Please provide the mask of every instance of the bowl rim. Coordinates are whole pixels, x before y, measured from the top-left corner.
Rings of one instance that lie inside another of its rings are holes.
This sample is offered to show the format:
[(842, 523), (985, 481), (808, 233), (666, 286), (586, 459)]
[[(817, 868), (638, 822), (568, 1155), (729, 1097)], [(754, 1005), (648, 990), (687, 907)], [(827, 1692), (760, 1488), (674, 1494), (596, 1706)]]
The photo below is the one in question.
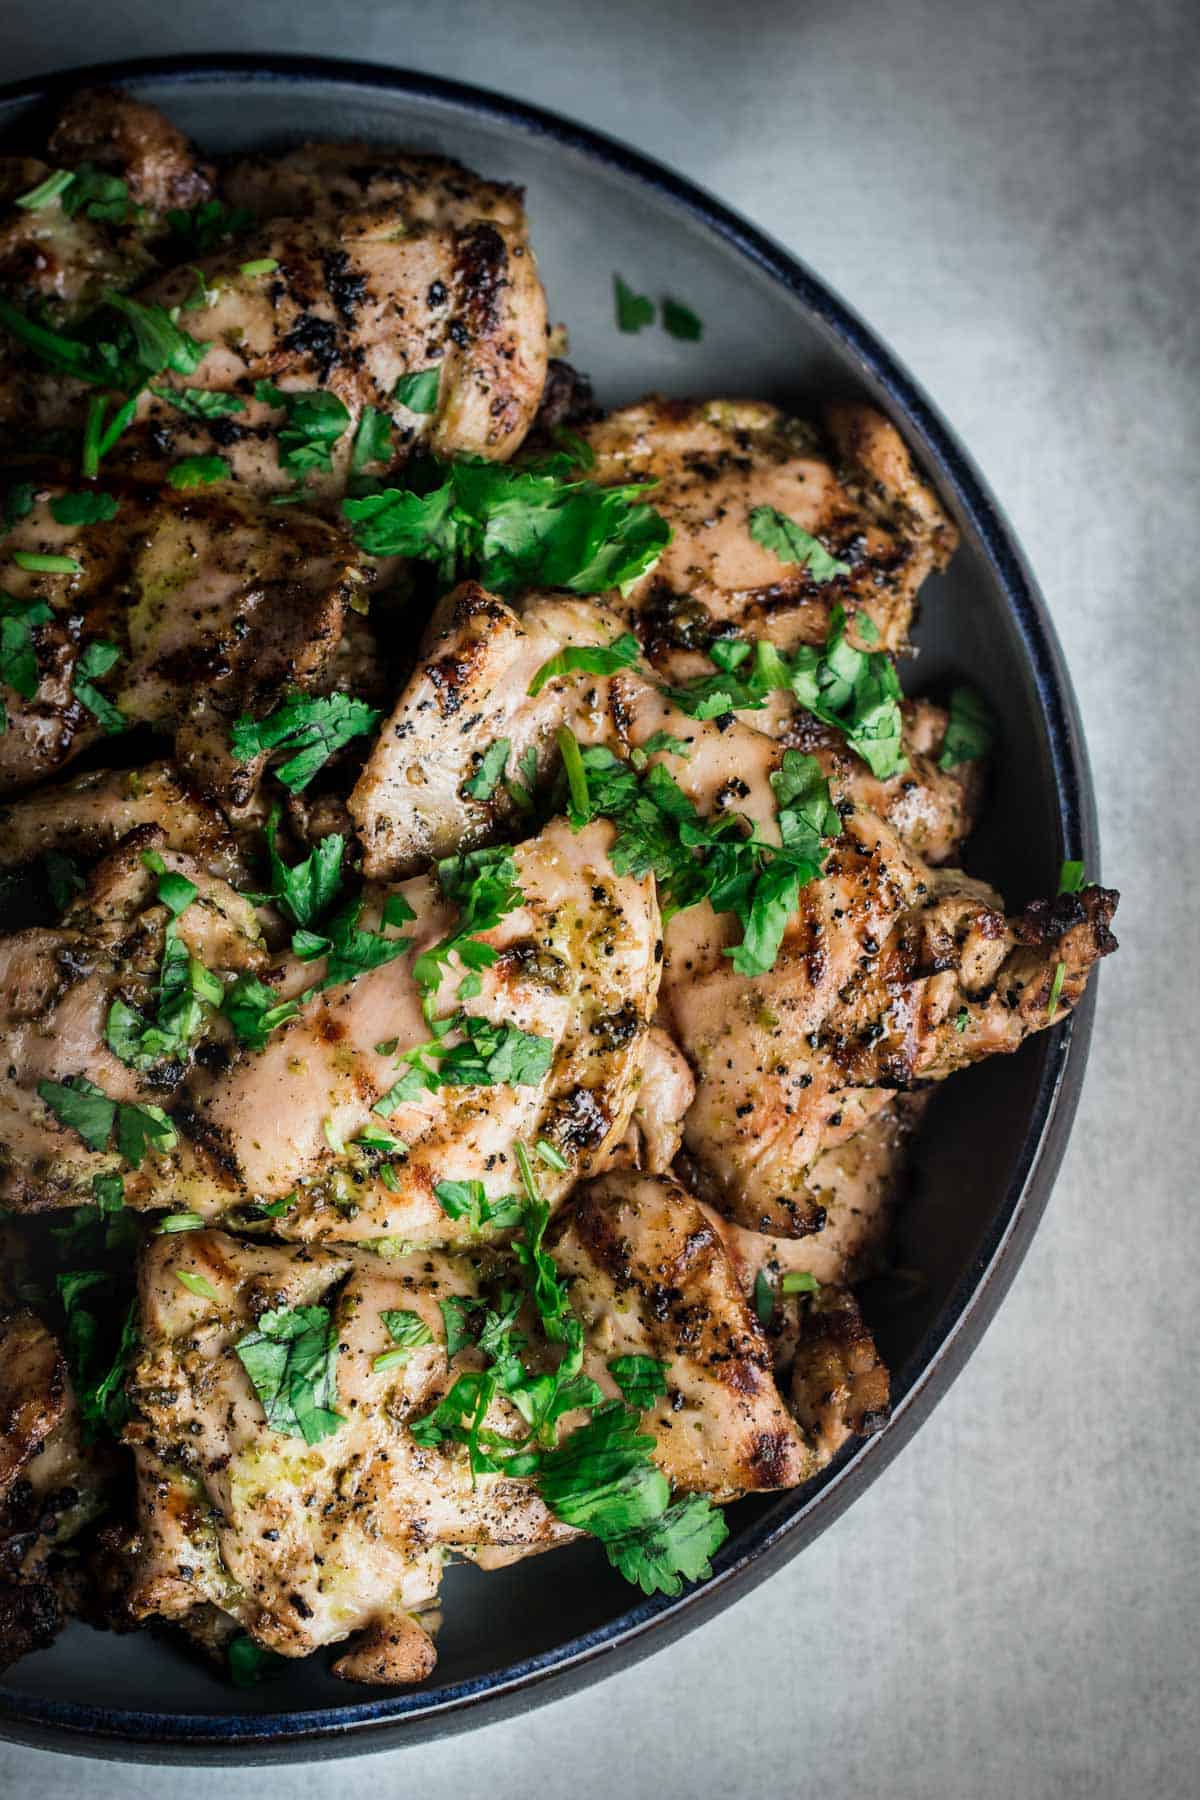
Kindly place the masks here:
[[(752, 1523), (733, 1534), (715, 1560), (713, 1577), (679, 1596), (644, 1599), (603, 1625), (490, 1674), (341, 1706), (290, 1712), (164, 1714), (36, 1697), (0, 1685), (0, 1740), (114, 1760), (239, 1765), (390, 1749), (504, 1717), (591, 1683), (671, 1643), (749, 1591), (816, 1537), (881, 1473), (948, 1389), (993, 1317), (1026, 1252), (1050, 1194), (1078, 1102), (1095, 1008), (1095, 982), (1074, 1017), (1042, 1039), (1040, 1078), (1012, 1179), (973, 1260), (911, 1357), (908, 1382), (894, 1400), (891, 1421), (881, 1433), (851, 1445), (813, 1482), (779, 1497)], [(924, 391), (857, 313), (798, 258), (702, 188), (666, 165), (599, 131), (527, 102), (424, 72), (322, 56), (208, 52), (82, 65), (0, 86), (0, 128), (17, 108), (47, 102), (84, 84), (188, 84), (341, 85), (441, 103), (569, 149), (629, 180), (703, 227), (800, 301), (881, 390), (941, 489), (952, 493), (1006, 599), (1045, 720), (1061, 853), (1099, 872), (1099, 848), (1094, 796), (1078, 708), (1053, 625), (1019, 543), (978, 468)]]

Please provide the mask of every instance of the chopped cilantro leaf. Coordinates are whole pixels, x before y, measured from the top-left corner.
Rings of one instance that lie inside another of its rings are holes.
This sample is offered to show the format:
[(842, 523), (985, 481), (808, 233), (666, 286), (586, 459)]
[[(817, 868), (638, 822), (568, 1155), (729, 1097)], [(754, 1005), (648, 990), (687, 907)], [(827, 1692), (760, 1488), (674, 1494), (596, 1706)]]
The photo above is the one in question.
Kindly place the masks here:
[(352, 472), (358, 474), (370, 463), (388, 463), (392, 460), (393, 448), (390, 420), (386, 414), (369, 406), (363, 410), (353, 444), (351, 463)]
[[(24, 699), (33, 699), (39, 687), (39, 670), (33, 635), (34, 628), (50, 623), (54, 617), (51, 608), (43, 600), (21, 601), (0, 593), (0, 680)], [(6, 727), (7, 714), (0, 704), (0, 731)]]
[(188, 1270), (176, 1270), (176, 1278), (183, 1287), (195, 1296), (206, 1299), (215, 1304), (220, 1304), (219, 1296), (211, 1284), (205, 1277)]
[(437, 408), (441, 371), (440, 364), (404, 375), (396, 383), (392, 396), (394, 401), (416, 414), (425, 415), (433, 413)]
[(288, 759), (275, 770), (277, 778), (294, 793), (303, 789), (334, 752), (357, 736), (370, 735), (378, 725), (381, 713), (363, 701), (339, 692), (326, 697), (291, 695), (263, 720), (257, 721), (244, 714), (232, 726), (231, 739), (234, 760), (246, 763), (259, 755), (279, 748), (289, 752)]
[(980, 759), (988, 754), (994, 741), (995, 727), (993, 716), (982, 696), (973, 687), (962, 685), (953, 688), (950, 700), (949, 715), (938, 765), (941, 770), (948, 771), (967, 761)]
[(450, 957), (454, 954), (472, 972), (491, 966), (497, 957), (494, 948), (476, 940), (476, 934), (493, 929), (501, 919), (523, 903), (524, 896), (516, 881), (516, 864), (510, 850), (503, 846), (472, 851), (439, 862), (437, 869), (438, 882), (447, 898), (461, 909), (457, 930), (417, 957), (413, 967), (414, 979), (427, 996), (427, 1012)]
[(269, 814), (265, 830), (272, 877), (271, 897), (296, 925), (304, 927), (314, 924), (328, 909), (341, 890), (346, 841), (341, 834), (331, 834), (319, 840), (307, 856), (290, 867), (279, 857), (277, 836), (282, 814), (280, 806), (274, 806)]
[(638, 1411), (646, 1411), (666, 1394), (669, 1364), (642, 1354), (629, 1354), (610, 1359), (607, 1366), (626, 1403)]
[(230, 207), (214, 199), (202, 203), (189, 210), (171, 209), (166, 214), (167, 222), (177, 242), (175, 247), (186, 257), (201, 256), (216, 248), (222, 241), (242, 234), (255, 223), (254, 215), (244, 208)]
[(508, 738), (500, 738), (493, 741), (483, 754), (476, 772), (462, 784), (464, 792), (472, 798), (482, 801), (490, 799), (502, 777), (512, 744)]
[(103, 297), (104, 305), (120, 313), (130, 328), (134, 342), (136, 359), (144, 371), (155, 374), (168, 370), (184, 375), (194, 374), (211, 346), (197, 340), (179, 326), (163, 306), (139, 302), (126, 295), (107, 290)]
[(255, 386), (255, 398), (262, 402), (285, 411), (286, 419), (278, 434), (281, 467), (298, 476), (316, 470), (330, 472), (332, 468), (331, 450), (350, 426), (350, 412), (336, 395), (323, 390), (282, 390), (269, 381), (258, 381)]
[(229, 1020), (240, 1042), (254, 1050), (262, 1049), (273, 1031), (300, 1012), (300, 999), (281, 1000), (276, 990), (269, 987), (254, 975), (239, 975), (226, 991), (221, 1010)]
[(231, 474), (231, 467), (227, 460), (218, 454), (190, 456), (173, 465), (167, 473), (167, 479), (171, 486), (177, 489), (186, 489), (227, 479)]
[(661, 305), (661, 314), (663, 327), (669, 335), (680, 341), (698, 342), (703, 336), (703, 323), (694, 311), (681, 302), (664, 296)]
[(126, 730), (129, 723), (113, 702), (95, 685), (96, 681), (106, 675), (120, 659), (121, 653), (117, 645), (96, 639), (86, 647), (76, 663), (72, 686), (72, 691), (81, 704), (96, 717), (106, 735), (118, 735)]
[(501, 1229), (513, 1226), (520, 1216), (520, 1202), (509, 1195), (492, 1202), (488, 1197), (481, 1181), (473, 1180), (444, 1180), (435, 1185), (434, 1194), (443, 1211), (453, 1220), (465, 1219), (472, 1234), (478, 1235), (489, 1224)]
[[(123, 1383), (126, 1370), (138, 1343), (136, 1301), (128, 1305), (114, 1346), (111, 1335), (114, 1276), (106, 1269), (86, 1269), (58, 1273), (55, 1286), (65, 1315), (64, 1347), (84, 1428), (85, 1441), (91, 1443), (104, 1434), (117, 1435), (128, 1416), (129, 1406)], [(103, 1315), (83, 1303), (83, 1296), (101, 1287), (107, 1290)]]
[(90, 162), (83, 162), (61, 191), (60, 205), (71, 218), (80, 214), (94, 221), (122, 225), (141, 216), (140, 210), (132, 203), (126, 181), (97, 168)]
[(178, 1142), (175, 1130), (159, 1108), (114, 1102), (97, 1086), (80, 1075), (63, 1082), (43, 1080), (37, 1084), (37, 1092), (57, 1120), (66, 1127), (75, 1130), (89, 1149), (98, 1152), (106, 1150), (115, 1122), (118, 1153), (135, 1168), (139, 1167), (149, 1143), (164, 1154)]
[(197, 897), (198, 890), (191, 881), (167, 868), (158, 852), (145, 852), (142, 860), (157, 877), (157, 898), (170, 914), (164, 935), (154, 1017), (149, 1021), (119, 997), (111, 1001), (104, 1034), (109, 1048), (128, 1065), (144, 1072), (163, 1062), (182, 1062), (188, 1058), (191, 1041), (202, 1031), (212, 1011), (221, 1005), (225, 992), (221, 980), (187, 951), (177, 934), (176, 920)]
[(230, 1679), (235, 1686), (242, 1688), (252, 1687), (262, 1680), (282, 1673), (288, 1665), (289, 1659), (256, 1643), (246, 1631), (239, 1631), (229, 1642), (226, 1653)]
[(395, 1347), (375, 1357), (371, 1366), (375, 1372), (406, 1364), (414, 1349), (422, 1347), (433, 1341), (433, 1334), (419, 1314), (410, 1310), (389, 1310), (381, 1311), (380, 1316)]
[(786, 515), (769, 506), (760, 506), (753, 509), (750, 516), (750, 534), (755, 541), (775, 554), (781, 562), (796, 563), (804, 567), (815, 582), (825, 583), (837, 576), (850, 574), (850, 566), (834, 557), (820, 542)]
[(567, 647), (555, 654), (537, 670), (528, 688), (529, 697), (535, 697), (551, 679), (570, 672), (582, 672), (604, 676), (635, 665), (641, 655), (639, 642), (632, 633), (623, 633), (607, 646), (584, 645)]
[(311, 1446), (337, 1431), (344, 1419), (336, 1410), (337, 1327), (326, 1307), (313, 1305), (266, 1312), (259, 1317), (257, 1328), (235, 1343), (235, 1350), (264, 1409), (268, 1426), (284, 1435), (300, 1437)]
[(245, 411), (245, 402), (237, 395), (218, 390), (191, 387), (177, 388), (157, 386), (150, 390), (158, 397), (190, 417), (205, 419), (234, 415)]
[(1059, 895), (1079, 893), (1086, 884), (1085, 864), (1079, 860), (1065, 860), (1061, 866), (1058, 890)]
[(605, 1543), (609, 1560), (625, 1578), (648, 1595), (658, 1592), (674, 1596), (681, 1591), (683, 1581), (705, 1580), (711, 1576), (711, 1558), (728, 1536), (728, 1528), (721, 1510), (702, 1494), (689, 1494), (632, 1534)]
[(628, 286), (619, 274), (614, 274), (614, 299), (617, 328), (623, 333), (635, 334), (654, 322), (655, 310), (654, 304), (650, 297), (637, 293)]
[(62, 495), (51, 500), (50, 507), (51, 515), (57, 523), (64, 525), (87, 525), (109, 521), (117, 515), (119, 504), (115, 497), (106, 493), (89, 490), (81, 492)]

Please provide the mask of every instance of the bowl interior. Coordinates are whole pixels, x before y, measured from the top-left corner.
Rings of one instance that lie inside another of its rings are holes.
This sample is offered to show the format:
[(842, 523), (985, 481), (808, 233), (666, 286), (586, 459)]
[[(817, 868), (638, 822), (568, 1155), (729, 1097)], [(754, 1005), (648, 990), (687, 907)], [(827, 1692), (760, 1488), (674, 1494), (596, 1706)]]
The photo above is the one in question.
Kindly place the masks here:
[[(215, 152), (286, 144), (304, 137), (359, 137), (448, 153), (488, 174), (524, 184), (553, 319), (569, 323), (571, 361), (590, 374), (603, 404), (619, 403), (654, 388), (672, 394), (752, 394), (802, 410), (817, 395), (860, 392), (878, 398), (923, 449), (870, 338), (849, 343), (846, 317), (792, 287), (675, 198), (583, 143), (562, 142), (527, 120), (485, 111), (461, 96), (364, 85), (331, 72), (316, 78), (241, 74), (140, 77), (129, 84)], [(118, 1710), (110, 1726), (146, 1742), (172, 1738), (184, 1713), (200, 1723), (242, 1714), (251, 1729), (326, 1727), (296, 1714), (357, 1707), (354, 1722), (422, 1715), (448, 1700), (481, 1697), (531, 1659), (537, 1665), (591, 1633), (607, 1639), (623, 1615), (635, 1629), (668, 1606), (631, 1606), (631, 1591), (586, 1547), (488, 1576), (463, 1568), (450, 1571), (434, 1689), (387, 1698), (334, 1681), (316, 1657), (280, 1682), (236, 1693), (163, 1639), (104, 1637), (73, 1626), (52, 1649), (19, 1663), (1, 1691), (10, 1716), (79, 1722), (73, 1706)], [(1006, 539), (971, 484), (970, 468), (940, 463), (925, 445), (925, 462), (959, 516), (965, 542), (949, 573), (927, 583), (907, 687), (932, 690), (951, 675), (969, 677), (986, 693), (1002, 724), (1002, 745), (987, 820), (970, 847), (969, 864), (1017, 904), (1052, 881), (1061, 856), (1091, 850), (1069, 694), (1055, 688), (1054, 645), (1031, 653), (1030, 620), (1014, 602)], [(914, 1293), (876, 1295), (873, 1321), (894, 1374), (900, 1412), (929, 1374), (1013, 1221), (1023, 1183), (1038, 1152), (1065, 1068), (1070, 1036), (1063, 1031), (956, 1079), (934, 1104), (923, 1137), (898, 1260), (923, 1278)], [(816, 1489), (734, 1509), (735, 1533), (718, 1566), (727, 1573), (787, 1525), (791, 1543), (815, 1534), (838, 1507), (837, 1487), (855, 1462), (883, 1461), (889, 1434), (849, 1453)], [(644, 292), (684, 299), (705, 321), (702, 343), (679, 343), (656, 329), (620, 336), (613, 320), (613, 271)], [(12, 142), (31, 129), (37, 103), (12, 99), (0, 106), (0, 128)]]

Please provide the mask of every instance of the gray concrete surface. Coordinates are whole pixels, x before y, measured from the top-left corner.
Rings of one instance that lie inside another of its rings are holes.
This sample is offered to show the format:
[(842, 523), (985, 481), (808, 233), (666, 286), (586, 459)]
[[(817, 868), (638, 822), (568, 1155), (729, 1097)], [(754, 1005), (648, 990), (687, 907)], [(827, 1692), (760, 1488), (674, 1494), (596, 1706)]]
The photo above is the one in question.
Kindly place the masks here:
[(949, 1398), (869, 1495), (791, 1568), (682, 1645), (582, 1696), (460, 1740), (343, 1765), (234, 1775), (124, 1770), (0, 1748), (0, 1791), (104, 1797), (276, 1795), (363, 1800), (378, 1793), (501, 1800), (545, 1790), (580, 1800), (820, 1794), (835, 1800), (992, 1800), (1197, 1794), (1200, 1587), (1195, 1322), (1200, 1286), (1195, 1167), (1198, 837), (1191, 783), (1198, 750), (1196, 192), (1199, 12), (1188, 0), (1087, 0), (1084, 4), (742, 0), (737, 4), (446, 0), (418, 7), (367, 0), (223, 0), (173, 9), (156, 0), (57, 0), (0, 17), (0, 60), (7, 78), (93, 57), (223, 48), (326, 51), (409, 64), (512, 91), (576, 115), (675, 163), (799, 250), (892, 341), (957, 426), (1007, 506), (1049, 597), (1080, 695), (1098, 781), (1107, 877), (1122, 888), (1121, 955), (1104, 969), (1092, 1065), (1071, 1149), (1046, 1223), (1004, 1309)]

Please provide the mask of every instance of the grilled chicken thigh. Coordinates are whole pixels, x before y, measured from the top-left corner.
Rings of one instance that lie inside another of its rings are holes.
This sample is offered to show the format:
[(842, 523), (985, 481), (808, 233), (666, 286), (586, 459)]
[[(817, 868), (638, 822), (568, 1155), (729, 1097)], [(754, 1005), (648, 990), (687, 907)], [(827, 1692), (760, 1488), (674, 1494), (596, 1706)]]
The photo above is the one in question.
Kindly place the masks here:
[(255, 154), (231, 160), (222, 171), (222, 192), (230, 203), (260, 218), (334, 218), (381, 206), (391, 207), (412, 226), (431, 226), (456, 230), (469, 229), (482, 221), (523, 238), (528, 229), (521, 188), (509, 184), (489, 181), (447, 158), (352, 141), (348, 142), (310, 142), (286, 152)]
[[(105, 289), (126, 290), (153, 271), (170, 210), (192, 208), (212, 197), (211, 172), (180, 131), (152, 107), (116, 91), (92, 89), (71, 98), (50, 135), (43, 157), (0, 158), (0, 290), (24, 309), (37, 302), (66, 319), (98, 302)], [(34, 204), (15, 204), (60, 172), (78, 173), (81, 169), (124, 184), (125, 200), (109, 198), (97, 188), (81, 205), (71, 187)]]
[(99, 769), (28, 793), (0, 808), (0, 869), (18, 869), (54, 852), (91, 863), (116, 846), (120, 840), (139, 827), (157, 826), (171, 849), (185, 852), (209, 873), (237, 883), (246, 876), (235, 838), (220, 810), (185, 787), (171, 763), (160, 762), (133, 769)]
[(6, 1206), (25, 1211), (90, 1201), (95, 1176), (120, 1172), (124, 1163), (114, 1148), (89, 1146), (79, 1131), (61, 1121), (39, 1090), (40, 1083), (90, 1082), (117, 1105), (162, 1108), (185, 1071), (179, 1060), (162, 1061), (143, 1071), (127, 1065), (110, 1046), (105, 1031), (115, 999), (148, 1016), (160, 970), (169, 914), (157, 895), (158, 877), (143, 859), (151, 851), (169, 871), (195, 883), (197, 897), (170, 926), (187, 952), (214, 973), (253, 971), (266, 961), (254, 908), (222, 881), (166, 847), (165, 834), (151, 825), (136, 829), (90, 873), (85, 891), (68, 907), (58, 927), (34, 927), (0, 939), (0, 1059), (10, 1076), (0, 1089), (0, 1193)]
[(112, 1474), (111, 1457), (84, 1447), (78, 1411), (62, 1351), (52, 1332), (26, 1307), (0, 1310), (0, 1669), (53, 1640), (63, 1621), (63, 1610), (56, 1570), (50, 1566), (55, 1550), (68, 1542), (102, 1509)]
[[(136, 1615), (183, 1619), (204, 1602), (217, 1606), (269, 1648), (291, 1657), (364, 1633), (335, 1669), (348, 1678), (392, 1683), (419, 1680), (433, 1669), (434, 1648), (417, 1617), (435, 1604), (446, 1552), (480, 1546), (535, 1548), (569, 1537), (526, 1482), (473, 1478), (458, 1446), (424, 1450), (409, 1435), (404, 1421), (430, 1411), (452, 1381), (440, 1302), (479, 1293), (479, 1261), (424, 1253), (387, 1261), (365, 1254), (252, 1246), (212, 1231), (154, 1241), (143, 1259), (140, 1295), (141, 1353), (129, 1383), (136, 1414), (126, 1434), (136, 1454), (143, 1553), (130, 1603)], [(317, 1444), (271, 1429), (234, 1347), (266, 1313), (308, 1305), (329, 1307), (336, 1329), (336, 1407), (345, 1422)], [(376, 1372), (372, 1363), (393, 1345), (382, 1315), (390, 1310), (416, 1313), (431, 1337), (400, 1366)], [(515, 1435), (521, 1422), (508, 1401), (496, 1400), (488, 1426)], [(478, 1352), (467, 1352), (463, 1366), (479, 1366)]]
[[(944, 567), (958, 542), (956, 530), (919, 474), (895, 428), (870, 407), (843, 404), (826, 409), (827, 438), (765, 403), (729, 399), (695, 403), (651, 397), (581, 429), (596, 456), (593, 477), (606, 485), (653, 479), (652, 503), (675, 531), (658, 564), (623, 597), (610, 596), (610, 603), (637, 631), (654, 663), (677, 675), (695, 673), (695, 654), (732, 627), (789, 651), (801, 643), (824, 643), (835, 604), (850, 615), (850, 637), (861, 648), (905, 649), (918, 590), (930, 571)], [(813, 537), (850, 571), (822, 581), (800, 562), (785, 562), (751, 535), (751, 514), (759, 507), (773, 508)], [(879, 636), (859, 633), (855, 621), (861, 614)]]
[[(57, 482), (37, 487), (32, 508), (3, 542), (4, 555), (66, 558), (74, 567), (59, 569), (5, 567), (5, 589), (19, 608), (35, 608), (29, 630), (38, 683), (31, 697), (4, 689), (9, 726), (0, 738), (0, 791), (10, 791), (51, 774), (81, 751), (132, 724), (175, 733), (177, 765), (189, 783), (234, 809), (250, 802), (266, 757), (235, 761), (229, 730), (240, 713), (262, 718), (292, 689), (313, 688), (335, 663), (348, 602), (358, 598), (361, 558), (337, 529), (309, 515), (273, 509), (229, 491), (180, 492), (133, 487), (123, 490), (115, 518), (94, 524), (59, 524), (52, 513), (65, 488)], [(88, 657), (111, 647), (120, 653), (101, 673), (89, 674)], [(106, 702), (117, 711), (101, 717)]]
[(393, 876), (410, 872), (427, 860), (519, 830), (521, 813), (505, 782), (498, 780), (484, 798), (468, 790), (490, 746), (503, 738), (510, 743), (505, 774), (521, 779), (530, 753), (542, 775), (559, 759), (554, 732), (566, 724), (580, 741), (637, 749), (662, 732), (686, 745), (687, 757), (670, 757), (668, 766), (685, 793), (706, 811), (732, 804), (765, 828), (775, 815), (768, 779), (786, 745), (817, 756), (836, 798), (876, 808), (930, 862), (946, 861), (960, 846), (973, 819), (979, 778), (969, 763), (945, 772), (936, 765), (946, 714), (926, 701), (907, 703), (905, 713), (906, 770), (886, 781), (877, 780), (839, 735), (793, 707), (737, 714), (737, 722), (693, 719), (672, 704), (649, 669), (624, 669), (609, 677), (576, 670), (554, 676), (531, 697), (533, 678), (563, 647), (612, 644), (621, 624), (607, 608), (567, 597), (535, 597), (519, 616), (476, 583), (466, 582), (449, 595), (434, 614), (416, 669), (383, 727), (348, 802), (370, 875)]
[[(448, 1323), (462, 1308), (515, 1278), (502, 1252), (386, 1254), (251, 1246), (213, 1231), (154, 1240), (142, 1259), (140, 1325), (142, 1349), (129, 1384), (135, 1411), (127, 1436), (137, 1458), (142, 1555), (131, 1602), (135, 1613), (187, 1620), (198, 1606), (215, 1605), (270, 1648), (292, 1656), (363, 1633), (334, 1669), (353, 1679), (393, 1683), (422, 1679), (434, 1666), (427, 1633), (444, 1559), (454, 1554), (493, 1567), (576, 1535), (549, 1510), (529, 1479), (471, 1473), (466, 1450), (453, 1442), (425, 1448), (410, 1435), (410, 1421), (428, 1416), (459, 1374), (484, 1368), (484, 1358), (469, 1336), (449, 1354)], [(642, 1427), (656, 1438), (654, 1457), (676, 1491), (729, 1497), (793, 1482), (820, 1464), (789, 1416), (771, 1375), (769, 1353), (716, 1231), (686, 1194), (668, 1183), (613, 1177), (583, 1188), (563, 1219), (555, 1253), (584, 1329), (584, 1368), (606, 1395), (619, 1395), (608, 1365), (619, 1354), (650, 1354), (669, 1364), (667, 1398), (645, 1413)], [(333, 1408), (342, 1421), (315, 1443), (270, 1427), (235, 1347), (264, 1315), (307, 1305), (329, 1309), (336, 1346)], [(483, 1429), (520, 1440), (528, 1427), (502, 1391), (490, 1401)], [(415, 1315), (428, 1340), (396, 1359), (385, 1319)], [(559, 1429), (567, 1434), (583, 1417), (570, 1412)]]
[(803, 889), (773, 970), (752, 980), (736, 974), (723, 953), (734, 940), (728, 921), (699, 906), (669, 926), (662, 994), (665, 1021), (689, 1057), (697, 1078), (697, 1097), (685, 1120), (684, 1143), (724, 1211), (749, 1228), (788, 1237), (820, 1230), (826, 1213), (809, 1186), (809, 1173), (822, 1151), (853, 1136), (888, 1104), (890, 1092), (941, 1079), (975, 1059), (1017, 1049), (1025, 1037), (1064, 1017), (1082, 996), (1092, 964), (1116, 946), (1108, 927), (1117, 897), (1100, 887), (1032, 906), (1010, 922), (993, 892), (957, 871), (931, 871), (877, 816), (857, 809), (844, 817), (845, 832), (828, 856), (823, 877)]
[[(480, 214), (470, 212), (471, 178), (462, 176), (462, 197), (446, 206), (408, 205), (407, 189), (363, 206), (261, 220), (247, 233), (139, 286), (137, 304), (167, 311), (197, 347), (180, 373), (174, 362), (140, 395), (134, 420), (109, 453), (106, 466), (144, 480), (162, 480), (180, 459), (219, 454), (233, 479), (259, 495), (303, 492), (311, 502), (334, 503), (345, 492), (360, 424), (375, 425), (365, 462), (375, 473), (424, 447), (437, 454), (505, 459), (519, 446), (537, 412), (547, 368), (546, 304), (518, 200), (510, 195), (501, 207), (481, 183)], [(35, 432), (82, 427), (89, 390), (81, 381), (16, 379), (27, 358), (15, 364), (10, 398), (0, 392), (0, 418)], [(321, 389), (328, 427), (316, 452), (289, 441), (291, 396), (312, 396)], [(431, 370), (438, 375), (433, 403), (397, 384)], [(346, 410), (329, 424), (336, 401)], [(438, 197), (445, 178), (432, 177)]]
[(610, 1398), (619, 1392), (607, 1364), (616, 1357), (647, 1356), (668, 1365), (667, 1390), (644, 1416), (657, 1441), (655, 1455), (676, 1489), (728, 1500), (748, 1492), (794, 1485), (816, 1469), (803, 1439), (776, 1389), (767, 1342), (744, 1296), (720, 1231), (685, 1190), (670, 1180), (621, 1171), (582, 1186), (558, 1221), (552, 1246), (559, 1269), (569, 1279), (572, 1305), (585, 1324), (585, 1369)]
[[(516, 1081), (496, 1077), (476, 1085), (444, 1085), (411, 1098), (384, 1099), (407, 1071), (404, 1056), (433, 1038), (413, 972), (414, 961), (453, 931), (456, 915), (428, 877), (417, 878), (400, 890), (416, 918), (401, 928), (408, 953), (315, 995), (259, 1049), (205, 1058), (191, 1072), (172, 1116), (181, 1134), (179, 1147), (130, 1189), (135, 1204), (180, 1203), (214, 1219), (234, 1207), (288, 1201), (273, 1227), (281, 1236), (336, 1241), (394, 1238), (435, 1243), (469, 1239), (471, 1219), (449, 1217), (435, 1191), (441, 1183), (480, 1181), (490, 1203), (519, 1187), (513, 1145), (543, 1139), (558, 1152), (564, 1169), (545, 1171), (546, 1197), (557, 1200), (578, 1176), (598, 1169), (625, 1136), (637, 1100), (658, 985), (660, 924), (651, 882), (615, 875), (607, 858), (612, 828), (600, 823), (577, 836), (560, 820), (514, 852), (515, 880), (524, 900), (478, 939), (498, 954), (464, 1008), (471, 1018), (518, 1028), (544, 1045), (545, 1072)], [(283, 999), (321, 982), (327, 964), (282, 957), (266, 975)], [(455, 960), (445, 968), (428, 1017), (452, 1017), (466, 968)], [(384, 1156), (353, 1141), (371, 1132), (388, 1134), (407, 1148)], [(370, 896), (360, 925), (377, 930), (384, 896)]]

